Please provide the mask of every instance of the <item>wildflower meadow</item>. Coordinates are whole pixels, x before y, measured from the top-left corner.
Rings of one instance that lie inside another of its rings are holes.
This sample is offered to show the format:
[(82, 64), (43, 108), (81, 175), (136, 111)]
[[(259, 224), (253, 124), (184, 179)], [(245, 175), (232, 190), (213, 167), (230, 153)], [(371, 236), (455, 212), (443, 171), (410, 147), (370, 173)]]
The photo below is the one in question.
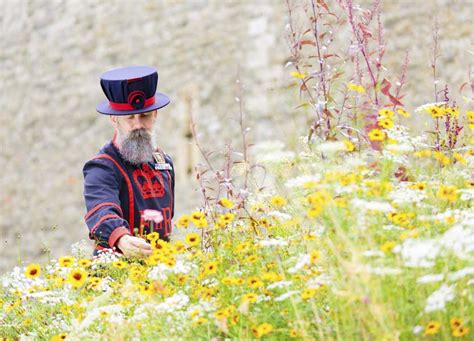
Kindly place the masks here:
[[(370, 17), (355, 12), (351, 0), (338, 12), (323, 1), (313, 1), (308, 8), (308, 31), (298, 31), (291, 20), (297, 11), (289, 5), (288, 39), (293, 57), (287, 68), (301, 103), (293, 104), (310, 113), (311, 118), (291, 147), (282, 140), (263, 141), (251, 146), (241, 106), (242, 150), (238, 153), (222, 152), (220, 159), (203, 150), (203, 166), (196, 170), (203, 194), (203, 202), (196, 210), (174, 218), (174, 232), (183, 236), (165, 243), (154, 233), (143, 236), (154, 248), (149, 258), (126, 257), (109, 249), (92, 258), (90, 249), (75, 247), (73, 252), (45, 264), (20, 264), (0, 278), (0, 334), (4, 339), (184, 339), (188, 340), (260, 339), (283, 340), (431, 340), (472, 339), (474, 324), (474, 108), (466, 92), (457, 103), (445, 89), (437, 87), (432, 103), (403, 103), (404, 73), (392, 80), (382, 66), (377, 29), (377, 12)], [(360, 45), (356, 56), (345, 56), (344, 69), (329, 54), (331, 47), (328, 27), (341, 25), (342, 19), (353, 31), (353, 41)], [(315, 51), (324, 52), (319, 66), (310, 65), (306, 62)], [(428, 128), (412, 128), (409, 122), (427, 122)], [(222, 169), (216, 167), (216, 161), (225, 160)], [(239, 95), (236, 102), (244, 104), (244, 97)], [(348, 67), (357, 59), (358, 68)]]

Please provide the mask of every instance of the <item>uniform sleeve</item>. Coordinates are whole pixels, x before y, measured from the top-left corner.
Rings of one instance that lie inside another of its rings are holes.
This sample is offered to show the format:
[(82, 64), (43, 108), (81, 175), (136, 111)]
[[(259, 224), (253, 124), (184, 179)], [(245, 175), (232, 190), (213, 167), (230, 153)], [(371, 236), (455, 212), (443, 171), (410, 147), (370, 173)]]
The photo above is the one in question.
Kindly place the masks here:
[(94, 159), (87, 162), (83, 167), (84, 183), (84, 196), (87, 213), (85, 217), (85, 221), (89, 229), (89, 237), (97, 241), (98, 245), (109, 248), (114, 247), (119, 238), (126, 234), (129, 234), (129, 224), (123, 217), (119, 196), (121, 180), (121, 176), (110, 161), (106, 159)]
[(171, 215), (171, 219), (173, 219), (174, 215), (174, 210), (175, 204), (174, 206), (175, 198), (175, 173), (173, 161), (169, 155), (166, 155), (168, 160), (166, 160), (170, 163), (172, 170), (171, 168), (170, 174), (171, 172), (172, 186), (172, 203), (171, 207), (172, 211)]

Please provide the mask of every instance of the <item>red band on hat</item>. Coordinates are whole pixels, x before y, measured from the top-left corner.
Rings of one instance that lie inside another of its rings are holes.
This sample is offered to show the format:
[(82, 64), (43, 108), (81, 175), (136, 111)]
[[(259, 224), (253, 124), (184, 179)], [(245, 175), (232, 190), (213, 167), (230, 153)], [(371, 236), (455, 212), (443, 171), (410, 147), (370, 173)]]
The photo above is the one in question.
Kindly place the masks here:
[[(112, 109), (121, 111), (132, 110), (138, 110), (128, 103), (117, 103), (109, 101), (109, 105)], [(143, 107), (141, 109), (145, 108), (155, 103), (155, 96), (154, 96), (145, 100)]]

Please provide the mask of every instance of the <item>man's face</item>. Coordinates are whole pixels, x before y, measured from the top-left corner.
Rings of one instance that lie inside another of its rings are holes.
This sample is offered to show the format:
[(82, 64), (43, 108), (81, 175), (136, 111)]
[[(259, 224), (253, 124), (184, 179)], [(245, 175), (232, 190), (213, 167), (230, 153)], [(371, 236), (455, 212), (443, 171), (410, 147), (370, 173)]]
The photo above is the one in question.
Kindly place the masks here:
[(132, 115), (122, 116), (110, 116), (112, 123), (116, 129), (118, 129), (122, 135), (128, 135), (131, 131), (144, 128), (151, 134), (155, 123), (158, 111), (154, 110), (146, 113)]
[(155, 148), (153, 129), (157, 115), (157, 110), (155, 110), (150, 112), (139, 114), (124, 116), (110, 116), (111, 122), (115, 129), (117, 134), (117, 144), (120, 152), (123, 158), (131, 163), (136, 165), (153, 160), (153, 156), (152, 154)]

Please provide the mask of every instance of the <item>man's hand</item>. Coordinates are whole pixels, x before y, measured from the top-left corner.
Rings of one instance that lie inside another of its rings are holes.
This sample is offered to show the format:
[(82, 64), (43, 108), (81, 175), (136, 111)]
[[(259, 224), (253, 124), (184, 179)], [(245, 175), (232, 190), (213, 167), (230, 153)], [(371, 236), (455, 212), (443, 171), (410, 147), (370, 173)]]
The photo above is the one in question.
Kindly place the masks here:
[(125, 235), (120, 238), (116, 244), (117, 248), (121, 250), (124, 255), (129, 256), (148, 256), (152, 253), (152, 249), (150, 244), (149, 244), (144, 240), (140, 238), (128, 235)]

